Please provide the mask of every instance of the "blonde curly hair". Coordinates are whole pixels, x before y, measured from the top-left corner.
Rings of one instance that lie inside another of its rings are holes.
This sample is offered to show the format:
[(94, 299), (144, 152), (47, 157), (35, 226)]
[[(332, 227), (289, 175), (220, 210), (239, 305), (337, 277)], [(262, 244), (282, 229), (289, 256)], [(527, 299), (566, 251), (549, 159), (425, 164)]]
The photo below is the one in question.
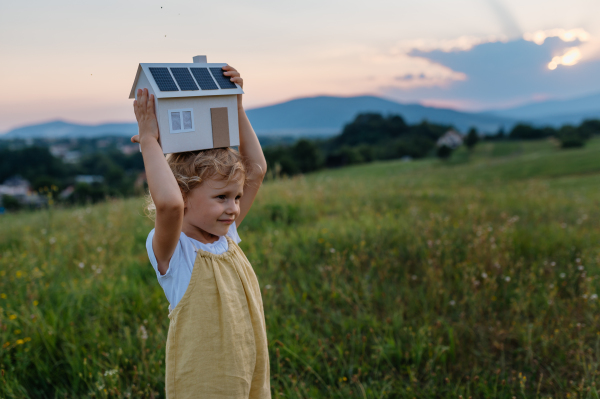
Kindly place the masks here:
[[(167, 161), (174, 175), (182, 193), (184, 195), (201, 184), (205, 180), (213, 178), (224, 181), (227, 185), (231, 180), (245, 182), (249, 167), (246, 161), (237, 150), (230, 148), (216, 148), (212, 149), (169, 154), (167, 154)], [(156, 208), (149, 191), (146, 197), (146, 204), (145, 209), (148, 216), (153, 220), (155, 216)]]

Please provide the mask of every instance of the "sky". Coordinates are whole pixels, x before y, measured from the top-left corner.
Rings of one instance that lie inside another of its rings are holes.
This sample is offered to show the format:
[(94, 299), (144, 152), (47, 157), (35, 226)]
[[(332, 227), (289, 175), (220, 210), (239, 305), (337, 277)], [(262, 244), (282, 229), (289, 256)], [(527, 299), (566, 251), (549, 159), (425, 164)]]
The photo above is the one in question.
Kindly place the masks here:
[(60, 119), (78, 123), (131, 122), (135, 120), (128, 96), (139, 62), (191, 62), (194, 55), (207, 55), (209, 62), (225, 62), (237, 68), (244, 79), (244, 104), (246, 108), (268, 105), (300, 97), (322, 95), (348, 96), (370, 94), (400, 101), (472, 111), (506, 108), (535, 101), (583, 96), (600, 90), (600, 0), (430, 0), (410, 1), (304, 0), (298, 3), (267, 0), (214, 2), (105, 0), (101, 2), (31, 0), (27, 2), (2, 2), (0, 10), (0, 133), (20, 126)]

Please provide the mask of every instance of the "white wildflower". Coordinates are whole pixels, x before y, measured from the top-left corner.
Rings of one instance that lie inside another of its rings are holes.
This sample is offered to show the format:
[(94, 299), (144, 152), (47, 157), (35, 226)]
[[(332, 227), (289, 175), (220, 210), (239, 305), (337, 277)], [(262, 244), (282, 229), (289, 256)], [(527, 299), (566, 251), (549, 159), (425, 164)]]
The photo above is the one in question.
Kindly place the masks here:
[(483, 272), (481, 275), (482, 278), (486, 279), (488, 277), (487, 273)]
[(593, 294), (590, 296), (590, 300), (596, 300), (598, 299), (598, 295), (597, 294)]
[(566, 275), (565, 273), (560, 273), (560, 278), (563, 278), (564, 279)]
[(455, 305), (455, 301), (453, 300), (452, 300), (448, 303), (452, 306), (454, 306)]
[(329, 252), (330, 250), (330, 253), (335, 253), (336, 252), (335, 248), (330, 248)]
[(142, 324), (140, 327), (140, 331), (141, 339), (146, 340), (148, 338), (148, 334), (146, 329)]
[(578, 270), (583, 271), (584, 270), (584, 266), (583, 265), (579, 265), (578, 268)]
[(50, 245), (51, 244), (55, 244), (56, 240), (56, 239), (55, 237), (51, 237), (49, 240)]
[(511, 279), (510, 276), (507, 276), (504, 278), (506, 282), (510, 282)]
[(269, 289), (271, 289), (271, 285), (269, 284), (268, 284), (264, 287), (268, 290)]
[(84, 265), (85, 266), (83, 262), (80, 262), (78, 265), (78, 267), (82, 269), (83, 267), (84, 269)]

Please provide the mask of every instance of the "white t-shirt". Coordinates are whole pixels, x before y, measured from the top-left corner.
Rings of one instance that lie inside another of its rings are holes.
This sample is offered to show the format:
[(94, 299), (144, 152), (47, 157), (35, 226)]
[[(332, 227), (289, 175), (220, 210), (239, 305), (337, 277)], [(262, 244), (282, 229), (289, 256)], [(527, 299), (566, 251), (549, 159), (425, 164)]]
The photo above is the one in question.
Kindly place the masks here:
[[(228, 250), (228, 243), (225, 236), (220, 236), (218, 240), (210, 244), (205, 244), (189, 237), (181, 231), (179, 241), (170, 261), (168, 271), (162, 276), (157, 267), (157, 261), (153, 250), (152, 243), (155, 229), (152, 229), (148, 236), (146, 243), (147, 252), (151, 263), (156, 273), (159, 283), (163, 289), (170, 304), (169, 310), (174, 309), (177, 304), (182, 298), (190, 282), (193, 268), (196, 257), (196, 251), (195, 247), (217, 255), (224, 253)], [(236, 224), (234, 221), (230, 226), (226, 235), (238, 244), (241, 240), (237, 232)]]

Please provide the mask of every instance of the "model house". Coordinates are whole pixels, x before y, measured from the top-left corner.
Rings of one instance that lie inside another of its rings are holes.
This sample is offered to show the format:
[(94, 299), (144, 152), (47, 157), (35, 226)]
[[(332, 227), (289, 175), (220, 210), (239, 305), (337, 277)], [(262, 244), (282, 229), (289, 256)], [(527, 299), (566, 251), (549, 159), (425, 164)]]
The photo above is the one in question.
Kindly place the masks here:
[(225, 63), (207, 63), (206, 56), (195, 56), (192, 63), (143, 63), (139, 65), (129, 98), (137, 98), (137, 90), (145, 88), (155, 97), (155, 108), (160, 134), (160, 143), (164, 154), (239, 145), (239, 133), (237, 107), (237, 94), (244, 94), (240, 86), (230, 81), (229, 77), (223, 75)]

